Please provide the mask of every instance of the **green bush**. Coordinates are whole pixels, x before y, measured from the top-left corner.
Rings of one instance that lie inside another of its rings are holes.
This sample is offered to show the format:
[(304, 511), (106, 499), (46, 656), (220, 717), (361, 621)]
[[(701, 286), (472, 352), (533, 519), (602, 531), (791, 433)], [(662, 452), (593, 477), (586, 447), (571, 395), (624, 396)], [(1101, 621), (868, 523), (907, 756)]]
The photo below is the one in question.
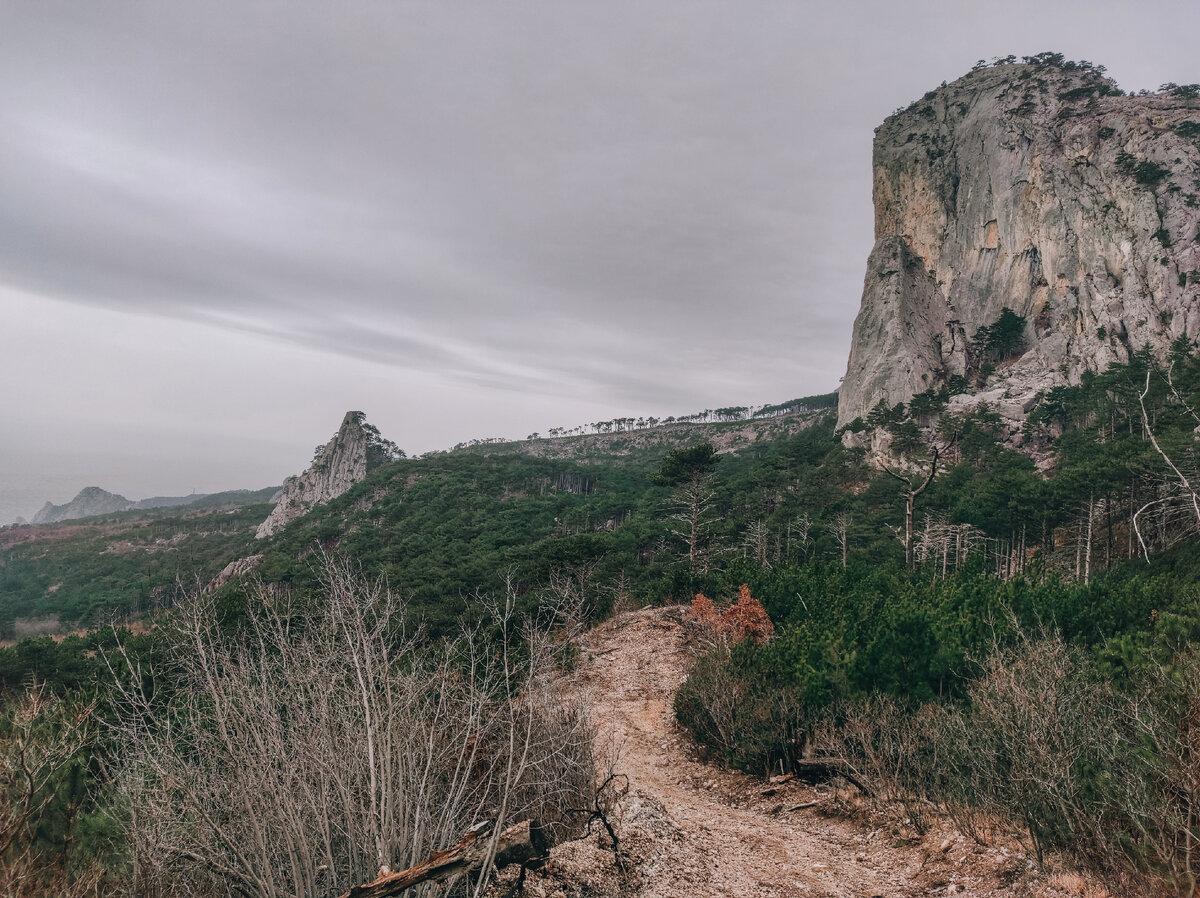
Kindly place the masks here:
[(1147, 160), (1136, 164), (1132, 170), (1135, 178), (1140, 184), (1152, 187), (1156, 186), (1170, 174), (1170, 170), (1156, 162)]

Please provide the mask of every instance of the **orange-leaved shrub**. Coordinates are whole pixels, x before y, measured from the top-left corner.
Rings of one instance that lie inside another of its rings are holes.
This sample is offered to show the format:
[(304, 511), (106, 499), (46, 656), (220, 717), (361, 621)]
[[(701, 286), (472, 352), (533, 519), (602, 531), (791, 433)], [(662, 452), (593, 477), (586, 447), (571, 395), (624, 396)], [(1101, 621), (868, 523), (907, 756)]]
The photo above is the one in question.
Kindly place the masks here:
[(757, 645), (762, 645), (769, 641), (774, 634), (775, 628), (767, 613), (758, 600), (752, 597), (749, 587), (745, 583), (740, 587), (738, 600), (721, 611), (714, 602), (702, 594), (697, 594), (692, 603), (689, 618), (709, 630), (728, 644), (733, 644), (749, 638)]
[(678, 721), (702, 747), (730, 765), (764, 774), (778, 767), (789, 769), (804, 746), (809, 725), (803, 691), (767, 680), (756, 666), (757, 649), (771, 639), (775, 628), (762, 605), (752, 597), (748, 585), (741, 586), (737, 600), (722, 609), (702, 593), (695, 596), (687, 621), (702, 631), (701, 650), (675, 696), (674, 707)]

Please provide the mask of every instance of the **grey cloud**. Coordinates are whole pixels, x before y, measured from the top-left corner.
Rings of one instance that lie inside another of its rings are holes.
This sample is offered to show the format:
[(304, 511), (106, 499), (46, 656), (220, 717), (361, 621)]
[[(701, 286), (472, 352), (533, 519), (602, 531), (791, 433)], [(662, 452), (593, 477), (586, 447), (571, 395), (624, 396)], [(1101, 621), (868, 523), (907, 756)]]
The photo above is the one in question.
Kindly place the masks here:
[[(513, 395), (513, 408), (609, 408), (677, 412), (715, 403), (769, 401), (833, 388), (841, 374), (871, 238), (871, 131), (887, 114), (984, 57), (1053, 49), (1106, 64), (1129, 89), (1198, 80), (1190, 39), (1200, 15), (1192, 3), (1032, 2), (966, 7), (943, 0), (840, 3), (690, 0), (589, 3), (391, 2), (129, 3), (0, 3), (0, 287), (149, 318), (213, 324), (239, 334), (318, 353), (339, 394), (352, 395), (351, 363), (366, 360), (393, 369), (399, 387), (433, 378), (464, 403), (445, 412), (457, 422), (480, 412), (472, 397), (482, 388)], [(113, 403), (137, 385), (114, 374)], [(422, 422), (426, 434), (449, 432), (449, 424)]]
[[(780, 141), (779, 89), (756, 98), (748, 89), (758, 75), (753, 44), (775, 40), (750, 24), (746, 52), (717, 54), (733, 67), (713, 66), (712, 49), (726, 38), (716, 22), (696, 21), (698, 41), (679, 40), (672, 15), (643, 29), (622, 15), (562, 15), (547, 5), (508, 24), (488, 15), (385, 14), (377, 27), (316, 20), (311, 7), (284, 18), (277, 33), (159, 11), (91, 24), (107, 41), (66, 40), (83, 69), (122, 57), (148, 68), (141, 73), (112, 65), (98, 85), (81, 78), (58, 90), (59, 107), (32, 93), (6, 98), (25, 150), (43, 154), (8, 204), (3, 233), (32, 228), (42, 245), (10, 241), (20, 257), (3, 259), (4, 271), (17, 283), (84, 301), (180, 313), (192, 305), (304, 315), (328, 306), (385, 316), (411, 309), (453, 333), (470, 333), (473, 320), (561, 314), (589, 322), (636, 309), (639, 323), (693, 327), (702, 317), (747, 301), (755, 271), (767, 275), (795, 250), (780, 246), (761, 205), (795, 206), (805, 160), (797, 141)], [(780, 283), (773, 304), (783, 306), (793, 286)], [(108, 104), (87, 102), (99, 90)], [(823, 211), (808, 212), (816, 229)]]

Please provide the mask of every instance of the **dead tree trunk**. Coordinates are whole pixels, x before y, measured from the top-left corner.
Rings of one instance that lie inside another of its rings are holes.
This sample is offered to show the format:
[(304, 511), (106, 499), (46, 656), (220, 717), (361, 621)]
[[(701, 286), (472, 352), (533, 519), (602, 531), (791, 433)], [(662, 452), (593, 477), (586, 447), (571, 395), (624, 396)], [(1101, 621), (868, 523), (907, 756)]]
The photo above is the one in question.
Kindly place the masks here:
[(913, 536), (916, 499), (929, 487), (937, 472), (939, 461), (943, 454), (950, 446), (941, 446), (934, 444), (929, 447), (930, 454), (928, 474), (919, 474), (915, 480), (893, 470), (886, 465), (881, 465), (883, 471), (907, 487), (902, 493), (905, 500), (905, 536), (904, 541), (906, 566), (912, 567), (914, 562), (913, 545)]
[(834, 777), (841, 777), (853, 785), (866, 795), (871, 795), (872, 791), (857, 777), (851, 764), (844, 759), (832, 757), (831, 758), (799, 759), (792, 762), (794, 778), (809, 784), (821, 784), (827, 782)]
[(1145, 405), (1145, 399), (1150, 389), (1150, 371), (1147, 371), (1145, 388), (1139, 398), (1145, 432), (1154, 448), (1177, 478), (1183, 490), (1184, 495), (1190, 500), (1196, 521), (1200, 525), (1200, 495), (1180, 469), (1160, 445), (1153, 430)]
[(1090, 584), (1092, 549), (1092, 545), (1095, 511), (1094, 495), (1089, 494), (1086, 533), (1084, 567), (1083, 581), (1085, 585)]
[(515, 863), (524, 863), (546, 854), (548, 843), (544, 832), (536, 821), (524, 821), (507, 829), (499, 835), (492, 855), (487, 825), (471, 830), (454, 846), (443, 851), (435, 851), (423, 862), (403, 871), (382, 873), (372, 882), (352, 888), (340, 898), (391, 898), (418, 884), (439, 881), (455, 876), (469, 874), (478, 870), (491, 858), (497, 869)]

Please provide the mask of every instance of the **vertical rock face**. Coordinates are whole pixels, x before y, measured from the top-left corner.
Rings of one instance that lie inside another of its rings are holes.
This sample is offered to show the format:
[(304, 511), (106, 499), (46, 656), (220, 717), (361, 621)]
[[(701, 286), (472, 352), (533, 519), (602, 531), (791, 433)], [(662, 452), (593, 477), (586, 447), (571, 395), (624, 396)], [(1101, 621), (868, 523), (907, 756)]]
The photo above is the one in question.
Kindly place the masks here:
[(1099, 371), (1148, 345), (1161, 357), (1175, 339), (1200, 336), (1200, 101), (1186, 89), (1145, 96), (1124, 96), (1097, 69), (1059, 61), (982, 67), (887, 119), (877, 131), (874, 146), (875, 245), (870, 256), (848, 366), (839, 399), (839, 425), (865, 415), (880, 401), (890, 406), (945, 384), (952, 375), (974, 376), (971, 340), (980, 327), (992, 325), (1006, 306), (1027, 319), (1023, 355), (1005, 362), (987, 382), (988, 393), (1015, 398), (1009, 407), (1026, 408), (1033, 393), (1058, 384), (1077, 384), (1085, 371)]
[(339, 496), (366, 477), (368, 466), (368, 450), (370, 437), (363, 412), (351, 411), (346, 414), (336, 435), (323, 447), (307, 470), (297, 477), (291, 477), (284, 484), (277, 504), (268, 518), (259, 527), (255, 536), (260, 539), (270, 536), (314, 507)]

